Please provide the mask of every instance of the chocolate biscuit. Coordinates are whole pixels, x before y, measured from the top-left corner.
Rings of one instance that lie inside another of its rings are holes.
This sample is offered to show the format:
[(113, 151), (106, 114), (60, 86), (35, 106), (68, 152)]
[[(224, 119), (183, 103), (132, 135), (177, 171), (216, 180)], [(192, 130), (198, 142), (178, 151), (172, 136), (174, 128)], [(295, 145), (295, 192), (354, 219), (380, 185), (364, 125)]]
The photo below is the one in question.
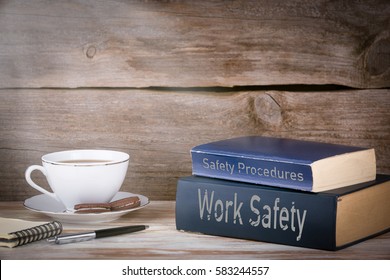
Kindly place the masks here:
[(111, 208), (110, 203), (81, 203), (83, 204), (78, 204), (74, 206), (75, 213), (82, 213), (80, 214), (87, 213), (98, 213), (107, 212), (111, 211)]
[(110, 203), (111, 209), (111, 211), (118, 211), (130, 209), (135, 208), (140, 206), (140, 200), (138, 196), (131, 196), (133, 197), (129, 197), (114, 201)]
[(129, 197), (110, 202), (111, 203), (86, 203), (78, 204), (74, 206), (75, 213), (83, 214), (100, 213), (108, 212), (113, 211), (120, 211), (135, 208), (140, 206), (140, 200), (138, 196), (131, 196), (133, 197)]

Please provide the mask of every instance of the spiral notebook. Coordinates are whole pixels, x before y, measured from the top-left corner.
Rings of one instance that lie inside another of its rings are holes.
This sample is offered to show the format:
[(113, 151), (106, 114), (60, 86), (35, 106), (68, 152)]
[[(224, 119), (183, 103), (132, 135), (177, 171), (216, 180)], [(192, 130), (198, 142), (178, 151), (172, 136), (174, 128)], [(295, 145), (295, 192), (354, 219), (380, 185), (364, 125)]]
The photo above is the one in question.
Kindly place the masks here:
[(62, 231), (62, 225), (59, 221), (46, 222), (48, 223), (25, 221), (27, 220), (4, 218), (0, 217), (0, 247), (6, 247), (11, 248), (33, 242), (48, 238), (54, 236), (59, 235)]

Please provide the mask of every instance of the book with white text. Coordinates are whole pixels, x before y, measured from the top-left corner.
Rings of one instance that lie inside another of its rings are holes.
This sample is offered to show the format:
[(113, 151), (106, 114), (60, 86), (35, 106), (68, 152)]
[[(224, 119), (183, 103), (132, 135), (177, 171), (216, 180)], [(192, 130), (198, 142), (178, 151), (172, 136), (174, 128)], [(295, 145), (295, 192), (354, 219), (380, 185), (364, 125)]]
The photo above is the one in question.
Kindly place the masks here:
[(284, 188), (265, 186), (197, 176), (186, 177), (178, 179), (176, 198), (176, 226), (178, 230), (245, 239), (327, 250), (337, 250), (390, 230), (390, 175), (378, 175), (375, 180), (329, 191), (317, 193), (292, 190)]
[(374, 180), (376, 173), (375, 149), (299, 140), (257, 136), (247, 136), (213, 142), (196, 146), (191, 150), (193, 175), (217, 178), (258, 184), (262, 184), (314, 192), (324, 191), (369, 181)]

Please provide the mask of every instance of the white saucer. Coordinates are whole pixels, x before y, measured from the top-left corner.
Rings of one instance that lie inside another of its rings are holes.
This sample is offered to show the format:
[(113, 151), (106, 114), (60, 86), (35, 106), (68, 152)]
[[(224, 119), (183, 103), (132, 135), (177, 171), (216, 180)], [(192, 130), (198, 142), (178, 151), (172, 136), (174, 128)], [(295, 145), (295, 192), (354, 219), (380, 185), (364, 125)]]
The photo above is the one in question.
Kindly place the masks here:
[(134, 194), (126, 192), (119, 192), (113, 197), (112, 201), (132, 196), (138, 196), (141, 202), (140, 206), (135, 208), (119, 211), (105, 212), (101, 213), (79, 214), (67, 212), (65, 206), (61, 203), (47, 195), (43, 194), (35, 196), (25, 200), (24, 205), (27, 209), (37, 212), (42, 213), (55, 219), (61, 222), (67, 223), (86, 224), (91, 224), (112, 221), (117, 219), (123, 215), (128, 213), (142, 208), (149, 204), (149, 199), (146, 197), (138, 194)]

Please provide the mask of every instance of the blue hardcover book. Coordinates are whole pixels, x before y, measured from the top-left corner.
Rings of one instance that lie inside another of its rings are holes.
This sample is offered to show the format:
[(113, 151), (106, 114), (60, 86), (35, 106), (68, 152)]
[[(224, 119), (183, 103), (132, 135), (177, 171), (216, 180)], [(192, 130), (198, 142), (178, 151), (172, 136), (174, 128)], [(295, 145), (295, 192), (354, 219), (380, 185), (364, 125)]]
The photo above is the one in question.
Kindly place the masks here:
[(317, 193), (298, 191), (262, 185), (256, 186), (252, 184), (195, 176), (178, 179), (176, 199), (176, 226), (178, 230), (221, 236), (245, 239), (327, 250), (337, 250), (390, 230), (390, 175), (378, 175), (376, 180), (330, 191)]
[(223, 179), (282, 187), (314, 192), (323, 191), (374, 180), (376, 173), (376, 162), (374, 149), (307, 141), (259, 136), (247, 136), (208, 143), (194, 147), (191, 151), (193, 175), (197, 175)]

